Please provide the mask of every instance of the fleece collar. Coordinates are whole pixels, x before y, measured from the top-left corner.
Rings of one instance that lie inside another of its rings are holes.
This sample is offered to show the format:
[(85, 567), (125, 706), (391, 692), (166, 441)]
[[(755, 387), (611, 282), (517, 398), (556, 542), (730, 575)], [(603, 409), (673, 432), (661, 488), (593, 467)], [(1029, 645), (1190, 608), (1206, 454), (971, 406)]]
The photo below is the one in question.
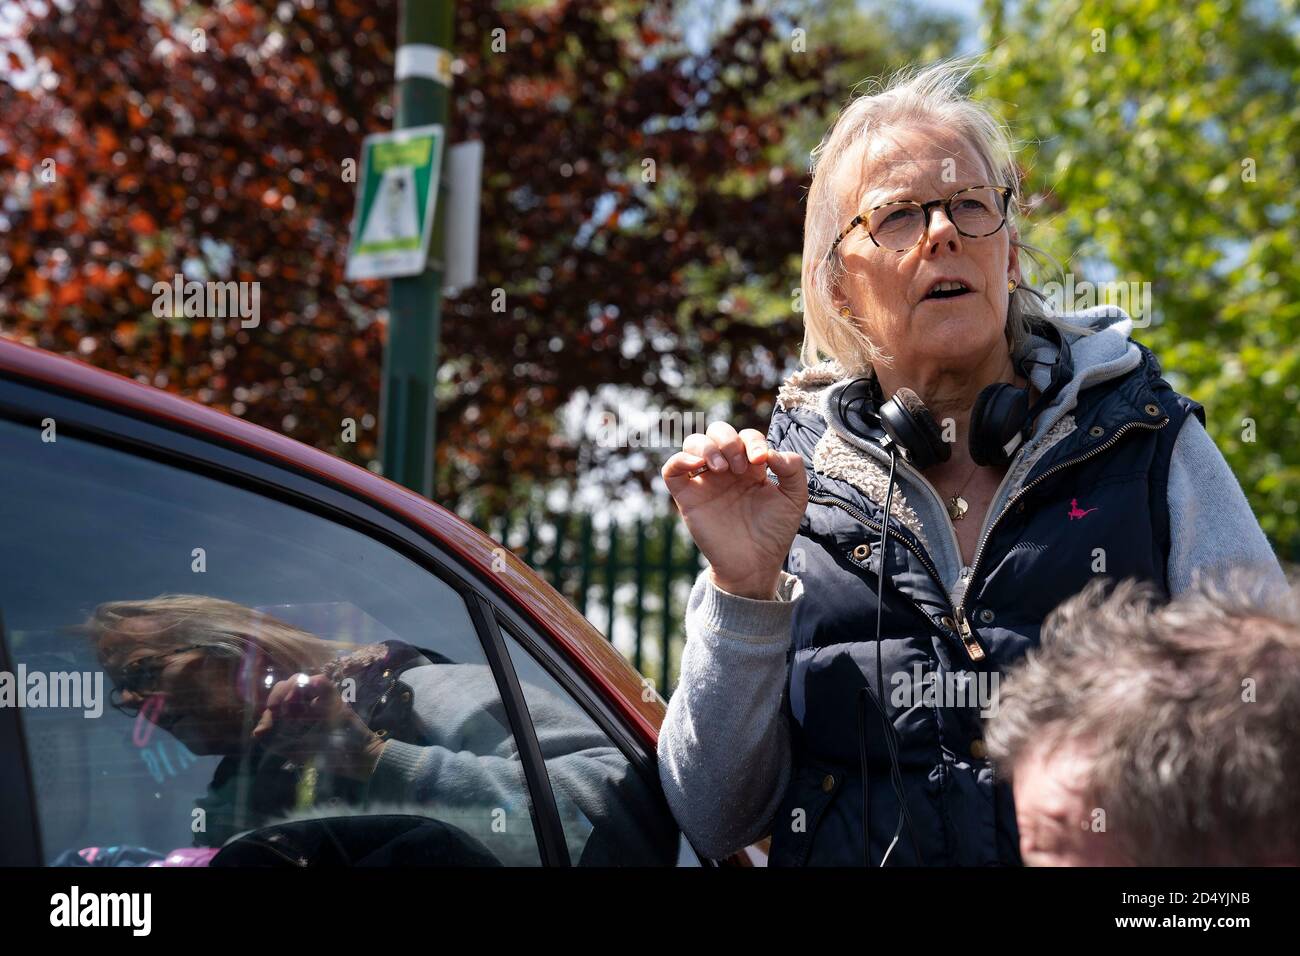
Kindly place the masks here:
[[(1013, 493), (1043, 454), (1076, 429), (1072, 413), (1083, 390), (1129, 373), (1141, 364), (1141, 349), (1130, 339), (1133, 321), (1123, 310), (1108, 305), (1060, 316), (1075, 325), (1091, 329), (1091, 334), (1068, 333), (1075, 373), (1049, 406), (1038, 416), (1033, 433), (1013, 459), (1008, 485)], [(865, 428), (873, 440), (864, 439), (846, 427), (837, 399), (852, 380), (838, 362), (829, 360), (794, 372), (778, 391), (778, 405), (785, 409), (804, 408), (813, 412), (827, 424), (816, 444), (811, 465), (816, 473), (848, 482), (873, 501), (883, 503), (888, 482), (889, 455), (877, 442), (885, 435), (874, 423)], [(1051, 341), (1034, 334), (1025, 348), (1029, 358), (1041, 363), (1031, 366), (1030, 378), (1041, 393), (1048, 387), (1057, 349)], [(890, 513), (929, 548), (921, 522), (896, 481)]]

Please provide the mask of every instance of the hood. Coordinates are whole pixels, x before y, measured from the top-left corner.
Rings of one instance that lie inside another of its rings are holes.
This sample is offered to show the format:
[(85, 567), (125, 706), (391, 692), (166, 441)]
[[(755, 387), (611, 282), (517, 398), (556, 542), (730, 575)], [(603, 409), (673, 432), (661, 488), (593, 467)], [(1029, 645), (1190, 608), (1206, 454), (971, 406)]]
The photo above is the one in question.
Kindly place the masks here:
[[(877, 502), (884, 502), (890, 456), (878, 443), (885, 433), (869, 419), (855, 418), (855, 426), (877, 441), (865, 440), (847, 428), (837, 400), (851, 380), (839, 363), (829, 360), (794, 372), (782, 385), (778, 393), (777, 410), (805, 409), (797, 417), (820, 432), (809, 463), (817, 473), (849, 482)], [(1077, 406), (1080, 393), (1097, 384), (1126, 375), (1142, 363), (1141, 349), (1130, 338), (1134, 322), (1123, 310), (1113, 306), (1101, 306), (1057, 317), (1091, 331), (1087, 334), (1064, 332), (1072, 352), (1074, 374), (1050, 405), (1039, 414), (1030, 438), (1014, 460), (1010, 477), (1013, 488), (1020, 483), (1046, 449), (1075, 430), (1071, 411)], [(1048, 387), (1057, 349), (1049, 340), (1034, 334), (1021, 354), (1039, 363), (1031, 366), (1030, 379), (1041, 393)], [(924, 542), (921, 524), (897, 482), (890, 512)]]

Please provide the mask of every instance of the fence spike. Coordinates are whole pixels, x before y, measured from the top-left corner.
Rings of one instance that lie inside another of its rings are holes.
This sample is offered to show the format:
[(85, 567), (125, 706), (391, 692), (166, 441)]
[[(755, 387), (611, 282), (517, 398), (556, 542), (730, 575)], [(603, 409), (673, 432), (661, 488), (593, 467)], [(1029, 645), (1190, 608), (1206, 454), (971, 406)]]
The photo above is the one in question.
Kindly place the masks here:
[(636, 592), (634, 666), (638, 672), (642, 671), (645, 575), (646, 541), (644, 521), (642, 517), (638, 517), (636, 528)]

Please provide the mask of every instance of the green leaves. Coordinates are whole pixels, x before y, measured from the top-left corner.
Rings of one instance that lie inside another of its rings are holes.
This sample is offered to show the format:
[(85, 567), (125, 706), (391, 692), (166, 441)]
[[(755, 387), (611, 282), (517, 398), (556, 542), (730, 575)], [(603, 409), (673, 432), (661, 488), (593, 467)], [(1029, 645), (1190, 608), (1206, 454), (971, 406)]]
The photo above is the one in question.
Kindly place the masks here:
[[(1109, 0), (1081, 5), (1053, 0), (1028, 0), (989, 37), (993, 67), (978, 93), (1016, 104), (1004, 114), (1019, 136), (1036, 141), (1028, 153), (1027, 193), (1050, 191), (1057, 213), (1050, 222), (1028, 222), (1025, 235), (1066, 262), (1086, 236), (1122, 281), (1152, 282), (1156, 324), (1135, 334), (1159, 354), (1171, 382), (1207, 407), (1208, 427), (1244, 487), (1265, 529), (1284, 557), (1300, 558), (1300, 376), (1300, 274), (1295, 265), (1300, 233), (1295, 188), (1300, 141), (1300, 113), (1295, 82), (1300, 66), (1293, 25), (1266, 6), (1231, 0), (1184, 5), (1141, 0)], [(1251, 441), (1242, 437), (1247, 418), (1256, 424)]]

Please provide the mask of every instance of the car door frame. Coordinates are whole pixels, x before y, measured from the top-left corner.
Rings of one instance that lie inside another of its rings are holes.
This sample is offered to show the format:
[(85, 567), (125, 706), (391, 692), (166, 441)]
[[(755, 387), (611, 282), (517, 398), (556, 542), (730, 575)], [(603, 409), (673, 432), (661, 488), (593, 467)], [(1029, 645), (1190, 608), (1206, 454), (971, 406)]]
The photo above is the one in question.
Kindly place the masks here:
[[(35, 803), (33, 767), (21, 723), (19, 707), (0, 707), (0, 806), (7, 808), (0, 816), (0, 867), (28, 865), (44, 859), (39, 821), (35, 815)], [(8, 650), (3, 612), (0, 607), (0, 671), (12, 674), (17, 672)]]
[[(521, 756), (541, 862), (548, 866), (571, 866), (558, 810), (534, 727), (508, 653), (497, 629), (495, 612), (503, 605), (489, 603), (471, 572), (448, 555), (438, 538), (356, 495), (281, 460), (265, 458), (244, 446), (234, 447), (208, 435), (197, 435), (132, 411), (99, 403), (82, 396), (6, 373), (0, 375), (0, 418), (39, 430), (44, 419), (54, 418), (59, 433), (207, 477), (260, 495), (355, 530), (411, 560), (455, 590), (465, 603), (487, 660), (490, 665)], [(26, 783), (6, 795), (16, 799), (13, 828), (26, 819), (30, 838), (11, 842), (13, 865), (43, 865), (39, 823), (30, 756), (23, 746), (3, 751), (18, 772), (11, 776)], [(18, 707), (0, 709), (0, 743), (13, 739), (25, 742)], [(0, 661), (7, 659), (7, 644), (0, 652)]]

